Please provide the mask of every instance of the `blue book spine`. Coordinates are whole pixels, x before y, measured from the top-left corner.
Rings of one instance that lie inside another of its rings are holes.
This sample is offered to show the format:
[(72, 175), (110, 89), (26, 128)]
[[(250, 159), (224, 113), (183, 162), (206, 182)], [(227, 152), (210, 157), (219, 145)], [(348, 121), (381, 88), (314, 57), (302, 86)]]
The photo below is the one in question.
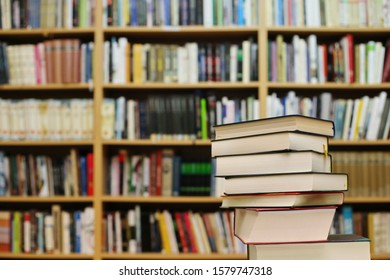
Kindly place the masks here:
[(353, 234), (354, 231), (353, 226), (353, 210), (352, 206), (348, 205), (343, 205), (341, 209), (342, 210), (343, 222), (344, 230), (344, 234)]
[(81, 185), (81, 195), (83, 196), (87, 196), (87, 167), (86, 158), (85, 156), (81, 156), (80, 159), (80, 171), (81, 179), (80, 177)]
[(172, 196), (179, 196), (180, 188), (180, 171), (181, 161), (181, 157), (177, 156), (174, 156), (173, 161), (173, 181)]
[(5, 174), (4, 157), (4, 152), (0, 151), (0, 196), (5, 196), (6, 194), (6, 181)]
[(122, 1), (128, 1), (126, 0), (117, 0), (117, 26), (122, 26), (122, 10), (121, 12), (122, 8)]
[(242, 26), (245, 25), (244, 12), (244, 0), (238, 0), (237, 9), (237, 24), (238, 26)]
[(283, 0), (277, 0), (279, 1), (278, 6), (278, 17), (277, 22), (278, 20), (278, 25), (283, 26), (284, 24), (284, 16), (283, 9), (284, 5), (283, 4)]
[(137, 0), (130, 0), (131, 2), (131, 25), (134, 26), (138, 26), (138, 21), (137, 12), (138, 14), (137, 7)]
[(81, 215), (81, 211), (75, 211), (74, 214), (75, 229), (74, 248), (75, 253), (81, 253)]
[(89, 45), (87, 42), (86, 47), (86, 53), (85, 70), (86, 68), (85, 75), (85, 80), (86, 82), (90, 81), (91, 75), (91, 67), (90, 69), (91, 61), (91, 50)]
[(164, 23), (165, 21), (165, 25), (171, 25), (171, 18), (170, 13), (171, 13), (170, 9), (171, 11), (170, 4), (170, 0), (165, 0), (164, 4), (165, 12), (164, 11), (165, 18)]
[(121, 113), (120, 98), (117, 98), (116, 101), (116, 107), (115, 114), (116, 112), (115, 123), (115, 138), (117, 139), (121, 139), (121, 131), (120, 127), (121, 121)]

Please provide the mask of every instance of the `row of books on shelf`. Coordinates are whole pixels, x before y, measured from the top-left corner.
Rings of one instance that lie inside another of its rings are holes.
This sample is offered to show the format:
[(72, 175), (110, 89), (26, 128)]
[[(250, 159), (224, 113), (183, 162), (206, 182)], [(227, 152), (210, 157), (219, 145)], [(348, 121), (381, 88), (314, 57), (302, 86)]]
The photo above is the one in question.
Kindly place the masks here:
[(358, 210), (354, 207), (350, 205), (345, 205), (336, 212), (331, 231), (334, 234), (344, 233), (349, 234), (355, 234), (368, 237), (371, 242), (371, 250), (373, 254), (386, 254), (390, 253), (390, 235), (388, 230), (390, 226), (390, 212), (371, 212)]
[(259, 3), (257, 0), (241, 0), (237, 1), (229, 0), (225, 1), (213, 0), (209, 1), (201, 0), (165, 0), (161, 1), (155, 0), (112, 0), (114, 1), (103, 0), (103, 22), (104, 26), (183, 26), (192, 25), (215, 26), (255, 26), (259, 23), (258, 19)]
[(62, 28), (85, 27), (89, 27), (94, 25), (95, 10), (96, 0), (80, 0), (76, 1), (68, 0), (60, 1), (42, 0), (18, 1), (2, 0), (0, 8), (0, 29), (8, 29), (35, 28)]
[(297, 0), (292, 1), (286, 0), (272, 0), (267, 2), (267, 22), (269, 26), (298, 26), (317, 27), (322, 26), (333, 27), (338, 26), (363, 27), (367, 26), (372, 27), (390, 26), (390, 2), (387, 0), (376, 1), (364, 0), (357, 1), (353, 0)]
[(125, 196), (129, 195), (144, 196), (218, 196), (215, 186), (212, 182), (212, 165), (211, 161), (199, 161), (183, 159), (181, 156), (175, 154), (172, 149), (161, 149), (142, 154), (136, 153), (122, 149), (116, 154), (110, 157), (108, 161), (108, 165), (107, 186), (106, 193), (115, 196), (121, 195)]
[(225, 254), (232, 253), (243, 253), (247, 250), (238, 240), (234, 235), (232, 230), (233, 222), (232, 211), (225, 210), (216, 212), (203, 212), (163, 210), (152, 210), (142, 209), (138, 204), (134, 208), (126, 211), (117, 211), (105, 212), (103, 220), (103, 250), (110, 253), (120, 253), (124, 252), (135, 253), (151, 252), (172, 253), (198, 253), (202, 254), (217, 253)]
[(385, 43), (379, 41), (377, 42), (371, 40), (366, 43), (358, 43), (354, 44), (354, 37), (350, 34), (343, 36), (340, 40), (333, 43), (320, 43), (317, 39), (317, 35), (311, 34), (306, 39), (301, 38), (297, 35), (293, 35), (291, 42), (286, 42), (283, 35), (277, 35), (275, 40), (268, 40), (268, 80), (275, 82), (319, 83), (332, 82), (372, 84), (390, 81), (390, 40)]
[(267, 96), (267, 116), (271, 117), (295, 114), (301, 114), (307, 116), (331, 120), (335, 122), (335, 132), (334, 139), (351, 140), (365, 139), (369, 140), (388, 139), (390, 127), (390, 102), (386, 92), (382, 91), (376, 96), (370, 97), (366, 94), (360, 98), (353, 99), (335, 98), (332, 93), (325, 92), (313, 97), (297, 97), (295, 91), (290, 91), (280, 99), (275, 92)]
[(125, 97), (113, 98), (105, 98), (101, 107), (102, 121), (102, 128), (101, 133), (103, 139), (146, 139), (161, 140), (174, 139), (178, 140), (193, 139), (209, 139), (213, 133), (213, 125), (238, 121), (249, 120), (259, 118), (260, 114), (259, 109), (259, 101), (252, 96), (244, 98), (231, 98), (225, 97), (219, 98), (211, 92), (204, 94), (198, 90), (195, 95), (190, 94), (163, 96), (149, 96), (148, 99), (132, 99), (126, 100)]
[(13, 154), (0, 151), (0, 197), (19, 196), (51, 197), (56, 196), (93, 196), (94, 191), (93, 180), (93, 154), (89, 152), (80, 154), (78, 151), (72, 148), (68, 155), (62, 155), (53, 156), (30, 154), (23, 154), (19, 153)]
[(136, 43), (129, 42), (127, 38), (123, 37), (117, 39), (114, 37), (109, 41), (105, 41), (104, 46), (104, 82), (121, 83), (132, 82), (136, 83), (155, 82), (178, 83), (192, 83), (208, 81), (228, 81), (235, 82), (239, 81), (246, 82), (258, 80), (258, 47), (256, 42), (251, 39), (245, 40), (240, 43), (222, 43), (224, 44), (188, 42), (183, 45), (164, 44)]
[(34, 209), (26, 211), (15, 210), (13, 211), (0, 210), (0, 252), (24, 253), (33, 254), (67, 254), (71, 253), (86, 254), (94, 254), (94, 210), (91, 206), (78, 210), (63, 210), (60, 205), (53, 204), (48, 210), (40, 210)]
[(94, 123), (93, 114), (93, 99), (41, 99), (29, 98), (27, 99), (0, 99), (0, 140), (71, 140), (93, 139), (93, 127)]
[(20, 85), (31, 84), (29, 85), (56, 83), (87, 83), (92, 81), (93, 75), (93, 60), (94, 42), (82, 42), (78, 39), (56, 39), (49, 40), (35, 44), (29, 44), (11, 45), (5, 42), (0, 42), (0, 84), (7, 84)]
[(390, 152), (376, 151), (346, 152), (332, 151), (333, 161), (333, 170), (336, 172), (349, 173), (350, 187), (348, 194), (348, 196), (357, 197), (390, 197), (390, 177), (388, 173), (390, 165)]

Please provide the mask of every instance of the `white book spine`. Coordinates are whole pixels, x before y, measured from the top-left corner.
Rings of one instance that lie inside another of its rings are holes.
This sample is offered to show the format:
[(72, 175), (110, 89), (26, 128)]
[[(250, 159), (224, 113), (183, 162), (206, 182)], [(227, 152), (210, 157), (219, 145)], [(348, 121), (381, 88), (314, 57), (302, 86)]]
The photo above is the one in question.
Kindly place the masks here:
[(250, 55), (250, 42), (249, 40), (245, 40), (242, 44), (243, 53), (242, 76), (242, 81), (245, 82), (249, 82), (250, 80), (250, 64), (251, 60)]
[(230, 81), (232, 82), (236, 82), (237, 80), (237, 62), (238, 46), (236, 45), (231, 45), (230, 48)]
[(122, 253), (122, 235), (121, 222), (120, 213), (119, 211), (115, 211), (114, 216), (115, 235), (115, 243), (116, 253)]

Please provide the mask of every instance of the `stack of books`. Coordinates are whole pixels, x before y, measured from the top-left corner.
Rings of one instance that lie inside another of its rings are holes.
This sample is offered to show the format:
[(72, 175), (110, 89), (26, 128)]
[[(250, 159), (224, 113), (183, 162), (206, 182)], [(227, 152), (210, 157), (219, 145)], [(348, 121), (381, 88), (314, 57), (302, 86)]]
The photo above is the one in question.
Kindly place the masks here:
[(222, 177), (224, 183), (223, 208), (234, 208), (234, 234), (244, 243), (248, 245), (248, 259), (370, 259), (370, 241), (366, 238), (354, 235), (330, 235), (329, 233), (336, 210), (344, 201), (344, 193), (348, 188), (348, 175), (341, 173), (332, 173), (332, 160), (328, 150), (329, 137), (334, 136), (334, 124), (330, 121), (295, 115), (264, 119), (215, 126), (215, 137), (212, 142), (212, 156), (216, 162), (215, 172), (217, 177)]

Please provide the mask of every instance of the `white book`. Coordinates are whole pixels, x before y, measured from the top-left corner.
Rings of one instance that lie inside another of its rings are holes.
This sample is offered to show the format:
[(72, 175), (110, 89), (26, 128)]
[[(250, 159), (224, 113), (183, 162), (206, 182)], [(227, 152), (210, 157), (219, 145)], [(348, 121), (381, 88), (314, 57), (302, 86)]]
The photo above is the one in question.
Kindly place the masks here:
[(119, 48), (117, 40), (112, 39), (111, 42), (111, 61), (112, 79), (112, 83), (119, 83), (119, 75), (118, 71), (119, 63), (118, 59), (119, 57), (118, 52), (119, 54)]
[(44, 233), (45, 251), (48, 252), (53, 252), (54, 248), (54, 223), (53, 216), (51, 215), (45, 215), (44, 218)]
[(115, 235), (115, 243), (116, 253), (122, 253), (122, 233), (120, 211), (115, 211), (114, 216), (114, 223), (115, 231), (114, 229)]
[(250, 52), (251, 45), (249, 40), (245, 40), (242, 44), (243, 55), (242, 68), (242, 81), (245, 82), (249, 82), (250, 80), (250, 65), (251, 61)]
[(116, 196), (120, 195), (119, 176), (119, 159), (117, 155), (111, 157), (111, 161), (110, 168), (111, 169), (110, 174), (110, 193), (112, 196)]
[(383, 70), (384, 66), (385, 54), (385, 48), (382, 43), (383, 42), (378, 42), (376, 45), (377, 60), (376, 67), (376, 83), (381, 83), (382, 81)]
[(188, 82), (191, 83), (197, 83), (198, 81), (198, 72), (199, 74), (198, 65), (198, 44), (196, 43), (189, 43), (187, 44), (188, 62)]
[(126, 109), (127, 115), (127, 138), (133, 140), (137, 139), (136, 138), (135, 133), (136, 126), (135, 121), (135, 111), (136, 101), (134, 100), (128, 100), (127, 103), (127, 111)]
[(388, 139), (390, 127), (390, 109), (389, 112), (388, 112), (385, 126), (384, 133), (382, 139), (384, 140)]
[(301, 82), (301, 74), (300, 51), (300, 39), (298, 35), (293, 35), (292, 41), (293, 51), (293, 62), (294, 60), (293, 69), (294, 73), (293, 78), (294, 76), (294, 82)]
[(198, 253), (206, 253), (206, 249), (204, 244), (202, 241), (201, 233), (195, 215), (192, 211), (189, 211), (188, 213), (190, 220), (192, 229), (194, 230), (194, 234), (195, 242), (197, 245)]
[(349, 132), (350, 125), (351, 121), (353, 106), (353, 101), (352, 99), (348, 99), (347, 102), (345, 115), (343, 129), (342, 140), (348, 140)]
[(122, 136), (125, 129), (125, 105), (126, 101), (124, 96), (120, 96), (122, 97), (117, 98), (116, 103), (116, 110), (115, 129), (115, 138), (118, 139), (122, 139)]
[(212, 253), (211, 252), (211, 249), (210, 244), (208, 239), (206, 230), (201, 214), (196, 212), (197, 213), (193, 213), (195, 219), (198, 227), (199, 229), (201, 239), (205, 249), (205, 253), (208, 254)]
[(383, 113), (384, 108), (387, 96), (387, 92), (383, 91), (379, 94), (379, 96), (374, 98), (378, 101), (374, 103), (371, 116), (369, 125), (366, 139), (369, 140), (377, 140), (377, 137), (380, 124)]
[(326, 81), (326, 79), (325, 74), (323, 68), (324, 70), (324, 57), (323, 55), (325, 50), (324, 46), (318, 46), (317, 49), (318, 64), (317, 68), (317, 72), (318, 82), (321, 83), (325, 83)]
[(209, 27), (214, 25), (213, 20), (213, 1), (205, 0), (203, 0), (203, 22), (204, 26)]
[(375, 74), (376, 70), (375, 70), (377, 66), (375, 56), (375, 42), (373, 41), (369, 41), (367, 44), (366, 49), (367, 47), (367, 83), (370, 84), (374, 84), (375, 82)]
[(300, 53), (300, 58), (299, 63), (301, 64), (300, 71), (301, 75), (299, 79), (299, 82), (306, 83), (308, 82), (308, 72), (309, 70), (307, 66), (308, 65), (307, 48), (307, 44), (305, 40), (304, 39), (300, 39), (300, 50), (299, 55)]
[(61, 211), (61, 216), (62, 222), (61, 220), (62, 228), (62, 232), (61, 234), (62, 238), (62, 242), (61, 246), (62, 250), (62, 253), (66, 254), (70, 254), (71, 252), (71, 222), (70, 213), (66, 211)]
[(86, 61), (86, 47), (87, 49), (86, 43), (82, 43), (81, 46), (80, 66), (80, 71), (81, 83), (86, 83), (86, 66), (87, 68)]
[(113, 215), (112, 213), (108, 213), (107, 215), (106, 222), (106, 228), (105, 230), (107, 235), (106, 239), (107, 245), (107, 252), (109, 253), (113, 253), (114, 245), (114, 229), (113, 231), (114, 226)]
[(229, 62), (230, 68), (230, 82), (236, 82), (237, 80), (237, 62), (238, 46), (234, 44), (233, 43), (230, 47), (230, 64)]
[(103, 75), (103, 82), (105, 83), (109, 83), (109, 67), (110, 55), (109, 57), (110, 49), (110, 43), (109, 41), (105, 41), (103, 47), (103, 68), (104, 66)]
[(363, 84), (367, 83), (366, 77), (367, 69), (366, 50), (366, 44), (362, 43), (360, 44), (359, 45), (359, 56), (360, 60), (359, 63), (359, 83)]
[(9, 100), (3, 99), (0, 98), (0, 139), (3, 140), (8, 140), (9, 138), (10, 129), (9, 126)]
[(95, 219), (94, 208), (90, 207), (86, 207), (83, 212), (82, 215), (82, 249), (83, 249), (82, 253), (89, 254), (93, 254), (94, 252), (94, 245), (95, 240), (94, 227)]
[(318, 78), (317, 74), (318, 66), (318, 60), (317, 51), (318, 53), (317, 46), (317, 39), (316, 35), (311, 34), (308, 38), (309, 58), (309, 63), (310, 67), (309, 71), (310, 75), (309, 74), (310, 79), (310, 83), (318, 83)]
[(348, 52), (348, 41), (346, 37), (344, 36), (341, 40), (341, 46), (343, 54), (343, 60), (344, 61), (340, 62), (344, 64), (344, 80), (346, 83), (350, 83), (350, 70), (349, 66), (350, 64)]
[(359, 0), (358, 7), (359, 22), (359, 26), (364, 26), (364, 27), (368, 26), (367, 17), (367, 0)]
[(120, 37), (115, 45), (116, 49), (114, 53), (115, 57), (115, 67), (116, 67), (114, 71), (116, 78), (115, 76), (116, 83), (124, 83), (125, 71), (126, 66), (124, 57), (126, 57), (126, 50), (127, 40), (125, 37), (125, 41), (122, 36), (121, 39)]

